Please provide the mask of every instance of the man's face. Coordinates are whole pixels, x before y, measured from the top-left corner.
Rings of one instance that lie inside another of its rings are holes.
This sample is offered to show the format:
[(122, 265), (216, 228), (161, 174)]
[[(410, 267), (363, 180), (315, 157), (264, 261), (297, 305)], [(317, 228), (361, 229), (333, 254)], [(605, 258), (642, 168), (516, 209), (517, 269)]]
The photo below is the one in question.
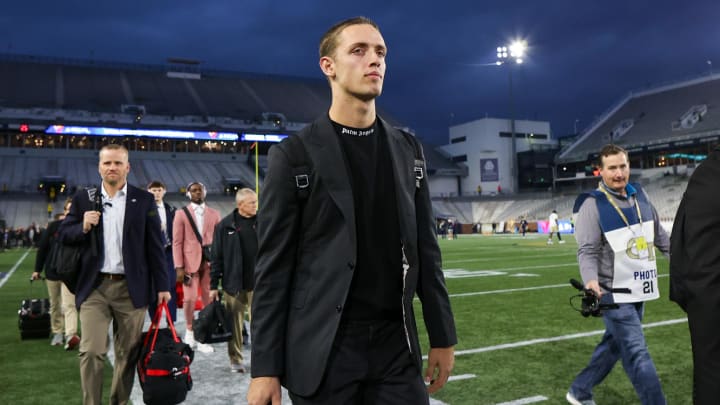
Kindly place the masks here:
[(617, 192), (623, 192), (628, 182), (630, 171), (629, 165), (625, 153), (619, 153), (617, 154), (601, 157), (602, 166), (600, 169), (600, 174), (605, 184), (611, 189)]
[(244, 197), (244, 199), (237, 203), (237, 206), (239, 214), (245, 217), (251, 217), (256, 215), (257, 209), (257, 197), (253, 194), (249, 194)]
[(372, 100), (381, 94), (386, 67), (385, 60), (387, 49), (382, 34), (369, 24), (347, 26), (338, 36), (336, 49), (334, 55), (321, 58), (320, 63), (322, 70), (329, 77), (334, 88), (339, 90), (344, 94), (366, 101)]
[(99, 158), (99, 173), (104, 183), (105, 183), (113, 187), (122, 187), (126, 183), (128, 174), (130, 170), (127, 153), (123, 150), (110, 149), (106, 149), (101, 151)]
[(197, 184), (192, 184), (188, 190), (190, 194), (190, 198), (193, 203), (197, 204), (201, 204), (204, 202), (203, 191), (203, 187), (200, 185), (196, 183)]
[(166, 194), (166, 190), (164, 188), (160, 187), (152, 187), (147, 190), (153, 195), (156, 202), (159, 203), (163, 202), (164, 195)]

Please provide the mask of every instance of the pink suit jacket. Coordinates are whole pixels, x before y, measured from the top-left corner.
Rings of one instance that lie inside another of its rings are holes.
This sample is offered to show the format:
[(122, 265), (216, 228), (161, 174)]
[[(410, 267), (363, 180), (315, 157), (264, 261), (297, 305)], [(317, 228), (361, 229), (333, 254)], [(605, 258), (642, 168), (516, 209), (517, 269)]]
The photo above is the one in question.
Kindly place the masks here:
[[(185, 272), (191, 274), (197, 272), (200, 267), (202, 256), (202, 248), (183, 209), (177, 209), (173, 223), (173, 236), (172, 245), (173, 257), (175, 268), (184, 267)], [(221, 220), (219, 212), (206, 204), (205, 207), (203, 230), (200, 230), (203, 242), (203, 245), (211, 245), (213, 241), (213, 236), (215, 227)], [(196, 219), (194, 211), (189, 203), (187, 207), (195, 222)]]

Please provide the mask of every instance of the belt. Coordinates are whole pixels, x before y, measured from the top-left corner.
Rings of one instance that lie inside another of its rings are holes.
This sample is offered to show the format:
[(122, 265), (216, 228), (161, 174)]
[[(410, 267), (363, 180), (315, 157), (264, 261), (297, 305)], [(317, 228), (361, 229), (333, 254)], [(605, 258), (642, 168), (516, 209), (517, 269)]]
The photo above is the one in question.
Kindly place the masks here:
[(102, 273), (98, 275), (102, 278), (111, 280), (116, 281), (124, 280), (126, 275), (122, 274)]

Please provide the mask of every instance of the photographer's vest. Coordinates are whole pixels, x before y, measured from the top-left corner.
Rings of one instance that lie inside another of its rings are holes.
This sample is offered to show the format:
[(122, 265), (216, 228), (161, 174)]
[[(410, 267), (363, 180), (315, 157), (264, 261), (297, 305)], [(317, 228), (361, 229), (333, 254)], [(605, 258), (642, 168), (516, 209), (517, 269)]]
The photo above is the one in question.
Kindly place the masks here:
[(620, 208), (607, 190), (601, 187), (589, 193), (595, 198), (599, 215), (600, 225), (605, 237), (614, 253), (614, 273), (611, 286), (613, 289), (626, 288), (630, 290), (630, 294), (618, 293), (613, 294), (614, 303), (624, 303), (646, 301), (659, 298), (657, 278), (657, 268), (654, 247), (654, 224), (651, 206), (644, 193), (639, 190), (639, 186), (627, 185), (628, 195), (634, 194), (635, 204), (628, 208)]

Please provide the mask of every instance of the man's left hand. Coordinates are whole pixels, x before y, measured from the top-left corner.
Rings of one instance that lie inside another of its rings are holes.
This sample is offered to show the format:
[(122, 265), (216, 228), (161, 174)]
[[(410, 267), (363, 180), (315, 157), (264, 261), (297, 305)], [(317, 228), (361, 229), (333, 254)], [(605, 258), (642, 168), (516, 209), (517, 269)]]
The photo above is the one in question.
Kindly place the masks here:
[(171, 300), (171, 296), (170, 292), (166, 291), (161, 291), (159, 292), (158, 293), (158, 303), (167, 302), (168, 302)]
[(431, 348), (428, 357), (428, 366), (425, 372), (425, 383), (429, 384), (428, 391), (431, 394), (436, 392), (442, 388), (447, 381), (454, 366), (454, 345), (446, 348)]

